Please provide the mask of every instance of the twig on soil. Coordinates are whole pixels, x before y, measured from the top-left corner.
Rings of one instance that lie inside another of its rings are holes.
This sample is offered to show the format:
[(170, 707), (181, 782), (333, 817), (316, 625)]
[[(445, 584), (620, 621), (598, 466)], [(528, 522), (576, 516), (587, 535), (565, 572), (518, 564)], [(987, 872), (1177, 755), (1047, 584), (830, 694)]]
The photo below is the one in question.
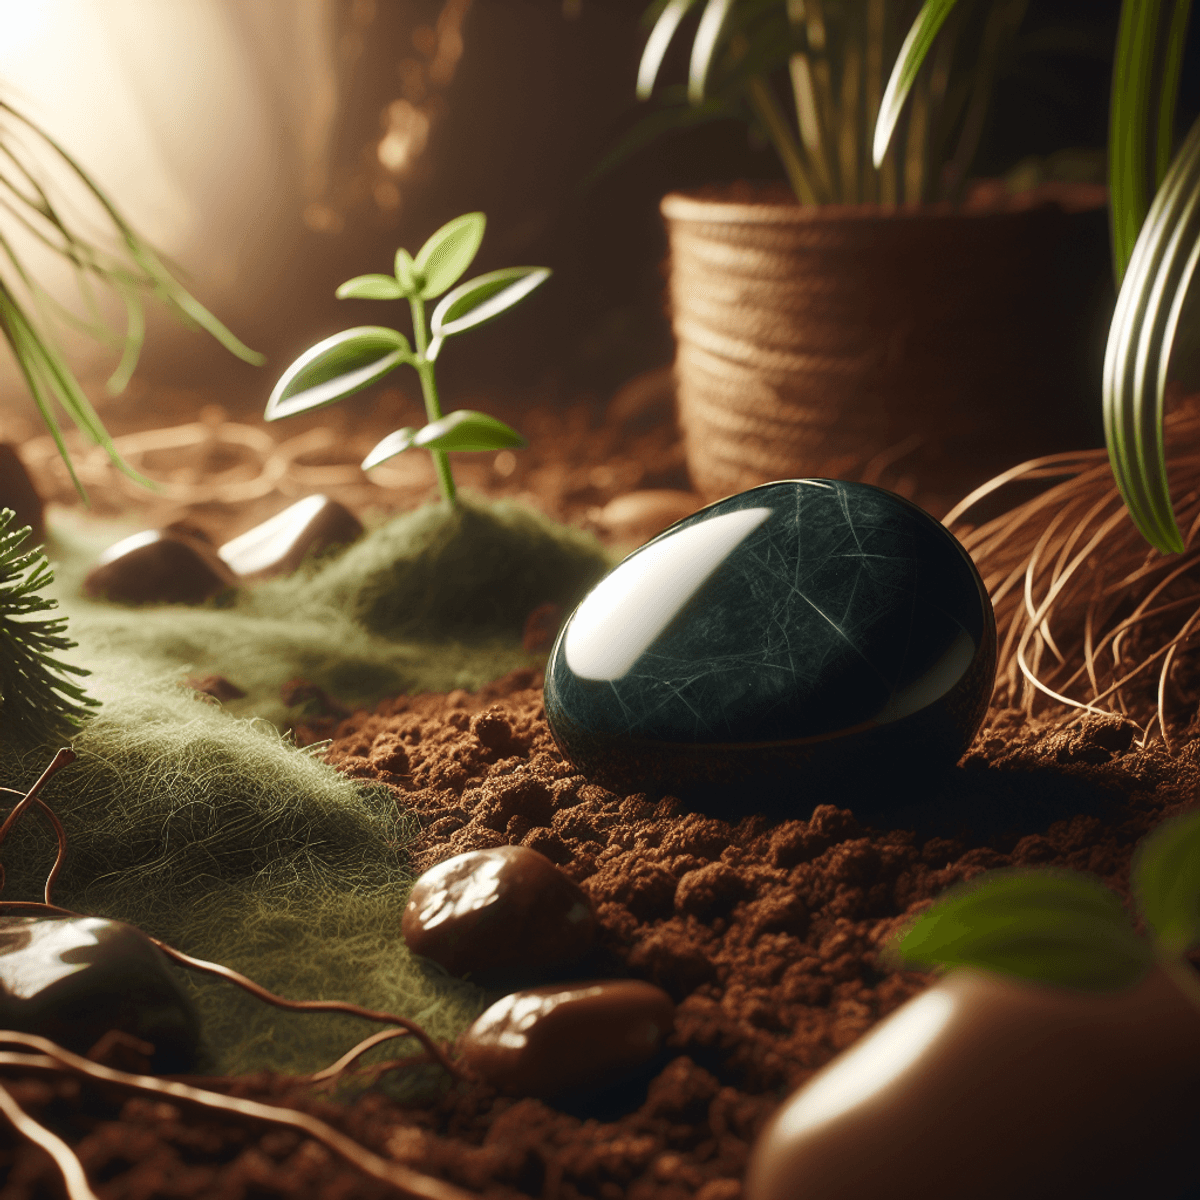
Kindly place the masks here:
[[(401, 1195), (417, 1200), (474, 1200), (472, 1194), (440, 1179), (428, 1176), (382, 1158), (318, 1119), (298, 1111), (200, 1089), (178, 1081), (128, 1073), (94, 1063), (61, 1048), (46, 1038), (3, 1030), (0, 1034), (0, 1042), (23, 1046), (38, 1053), (0, 1052), (0, 1066), (32, 1071), (67, 1072), (101, 1083), (159, 1096), (252, 1120), (290, 1127), (315, 1140), (369, 1176), (397, 1188)], [(73, 1163), (86, 1189), (79, 1160), (65, 1143), (58, 1143), (62, 1153), (70, 1156), (70, 1163), (55, 1153), (55, 1158), (67, 1179), (67, 1167)], [(31, 1127), (36, 1123), (22, 1113), (31, 1126), (29, 1132), (19, 1126), (21, 1132), (52, 1152)], [(71, 1200), (84, 1200), (95, 1195), (90, 1189), (71, 1195)], [(0, 1100), (8, 1119), (14, 1119)]]

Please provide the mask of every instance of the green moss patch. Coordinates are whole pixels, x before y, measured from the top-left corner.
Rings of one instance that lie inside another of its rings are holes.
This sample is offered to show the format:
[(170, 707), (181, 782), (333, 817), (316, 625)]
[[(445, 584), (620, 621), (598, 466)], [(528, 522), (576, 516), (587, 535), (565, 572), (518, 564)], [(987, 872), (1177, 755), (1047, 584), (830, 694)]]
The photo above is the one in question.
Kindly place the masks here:
[[(293, 716), (278, 697), (280, 684), (299, 675), (348, 704), (369, 704), (392, 693), (475, 688), (532, 659), (519, 646), (527, 612), (546, 600), (570, 608), (611, 563), (596, 541), (515, 505), (467, 499), (457, 513), (436, 505), (391, 519), (340, 555), (204, 608), (127, 609), (86, 600), (80, 594), (86, 538), (66, 530), (57, 541), (57, 594), (78, 647), (63, 657), (94, 672), (85, 682), (101, 706), (72, 742), (79, 759), (58, 774), (43, 794), (65, 825), (71, 850), (54, 899), (79, 911), (122, 918), (197, 957), (225, 963), (289, 998), (335, 998), (412, 1017), (436, 1037), (452, 1037), (482, 1009), (484, 993), (411, 959), (400, 937), (400, 918), (413, 877), (404, 851), (416, 828), (386, 790), (346, 779), (280, 734)], [(326, 1065), (377, 1027), (354, 1018), (284, 1013), (246, 996), (232, 985), (181, 972), (198, 1001), (205, 1032), (206, 1070), (237, 1072), (265, 1068), (304, 1073)], [(4, 899), (38, 899), (54, 856), (54, 838), (31, 812), (0, 850), (7, 874)], [(25, 790), (47, 764), (55, 747), (15, 743), (0, 742), (4, 786)], [(180, 685), (185, 675), (221, 673), (249, 695), (222, 707)], [(396, 1055), (394, 1042), (373, 1052), (377, 1059)]]

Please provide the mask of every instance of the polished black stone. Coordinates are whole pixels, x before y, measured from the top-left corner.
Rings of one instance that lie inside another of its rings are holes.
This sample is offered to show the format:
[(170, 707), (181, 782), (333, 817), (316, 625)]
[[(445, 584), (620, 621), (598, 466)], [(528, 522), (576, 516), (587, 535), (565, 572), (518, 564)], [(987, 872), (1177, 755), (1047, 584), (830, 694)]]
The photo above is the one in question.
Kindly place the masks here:
[(103, 918), (32, 917), (0, 916), (0, 1028), (41, 1035), (77, 1053), (85, 1054), (110, 1030), (119, 1030), (154, 1045), (153, 1069), (167, 1073), (185, 1071), (193, 1065), (198, 1043), (198, 1022), (190, 1003), (168, 972), (162, 954), (140, 930), (123, 922)]
[(997, 637), (991, 605), (970, 557), (943, 526), (914, 504), (873, 485), (821, 479), (774, 482), (720, 501), (677, 523), (626, 558), (582, 602), (562, 629), (546, 669), (546, 718), (561, 751), (577, 768), (610, 788), (722, 799), (746, 811), (780, 792), (816, 803), (836, 800), (840, 791), (870, 789), (865, 808), (887, 809), (889, 786), (907, 772), (952, 763), (965, 751), (983, 718), (994, 682)]

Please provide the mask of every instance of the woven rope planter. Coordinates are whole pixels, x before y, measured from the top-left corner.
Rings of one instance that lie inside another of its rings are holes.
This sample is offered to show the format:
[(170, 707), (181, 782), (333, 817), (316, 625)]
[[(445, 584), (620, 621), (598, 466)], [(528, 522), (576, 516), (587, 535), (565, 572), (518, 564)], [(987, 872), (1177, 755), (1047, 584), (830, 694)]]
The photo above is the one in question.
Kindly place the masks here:
[(1019, 211), (884, 210), (877, 206), (805, 208), (786, 200), (671, 194), (661, 203), (669, 234), (669, 302), (677, 349), (675, 366), (679, 412), (693, 484), (710, 500), (774, 479), (827, 474), (853, 478), (890, 449), (941, 491), (958, 492), (1027, 457), (1081, 444), (1080, 416), (1100, 395), (1087, 396), (1091, 357), (1098, 386), (1103, 331), (1096, 322), (1105, 237), (1102, 193), (1075, 190), (1069, 211), (1052, 203)]

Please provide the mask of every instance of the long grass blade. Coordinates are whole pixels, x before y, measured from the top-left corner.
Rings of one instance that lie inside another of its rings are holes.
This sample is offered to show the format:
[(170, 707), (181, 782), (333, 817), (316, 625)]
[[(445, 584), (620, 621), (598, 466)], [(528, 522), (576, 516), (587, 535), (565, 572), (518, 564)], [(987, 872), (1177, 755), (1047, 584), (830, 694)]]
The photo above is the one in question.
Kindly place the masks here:
[(1134, 521), (1146, 540), (1163, 553), (1181, 553), (1184, 545), (1170, 502), (1163, 441), (1163, 424), (1166, 371), (1183, 304), (1200, 255), (1200, 117), (1192, 127), (1158, 191), (1130, 255), (1118, 298), (1108, 341), (1104, 370), (1104, 416), (1106, 440), (1115, 481)]
[(689, 71), (688, 90), (689, 103), (698, 104), (704, 102), (710, 72), (716, 55), (721, 43), (721, 37), (734, 4), (735, 0), (708, 0), (694, 39)]
[(638, 99), (644, 100), (650, 97), (668, 49), (682, 20), (695, 5), (698, 0), (670, 0), (656, 21), (644, 47), (638, 70), (636, 93)]
[(872, 156), (876, 170), (881, 166), (907, 98), (915, 83), (921, 67), (939, 31), (955, 5), (956, 0), (927, 0), (903, 42), (880, 104), (874, 132)]
[[(1164, 69), (1172, 60), (1164, 41), (1179, 10), (1167, 0), (1125, 0), (1121, 9), (1113, 71), (1110, 107), (1109, 152), (1110, 221), (1116, 279), (1120, 286), (1157, 185), (1156, 167), (1163, 154), (1163, 101), (1168, 101), (1173, 121), (1174, 99), (1163, 85), (1166, 81)], [(1165, 132), (1169, 152), (1171, 130)]]

